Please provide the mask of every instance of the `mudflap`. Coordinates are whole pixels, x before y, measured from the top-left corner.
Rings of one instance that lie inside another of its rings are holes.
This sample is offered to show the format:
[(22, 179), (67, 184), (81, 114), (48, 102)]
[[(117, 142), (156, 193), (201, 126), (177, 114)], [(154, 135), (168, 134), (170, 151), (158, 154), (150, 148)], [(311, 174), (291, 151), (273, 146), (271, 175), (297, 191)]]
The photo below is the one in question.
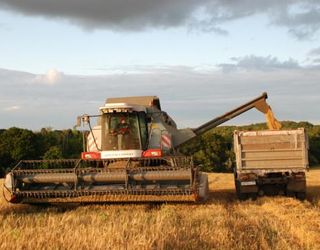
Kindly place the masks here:
[(293, 180), (289, 181), (286, 188), (288, 191), (295, 192), (305, 192), (306, 190), (306, 180)]
[(288, 182), (286, 186), (286, 195), (290, 197), (295, 197), (300, 200), (305, 200), (306, 196), (306, 178), (304, 173), (299, 175), (294, 175)]
[(240, 180), (235, 178), (236, 195), (239, 200), (245, 200), (251, 198), (255, 200), (257, 197), (258, 191), (258, 187), (255, 181), (240, 181)]

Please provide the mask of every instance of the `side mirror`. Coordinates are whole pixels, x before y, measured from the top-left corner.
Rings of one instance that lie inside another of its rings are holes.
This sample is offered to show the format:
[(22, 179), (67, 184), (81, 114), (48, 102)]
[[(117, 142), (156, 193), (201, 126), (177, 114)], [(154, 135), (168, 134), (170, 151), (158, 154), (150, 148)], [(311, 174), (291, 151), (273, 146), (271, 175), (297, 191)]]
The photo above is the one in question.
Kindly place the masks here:
[(90, 121), (90, 116), (86, 114), (85, 114), (81, 116), (78, 116), (77, 118), (75, 127), (80, 127), (82, 125), (88, 124)]
[(83, 117), (79, 116), (77, 118), (75, 127), (80, 127), (81, 125), (82, 118)]
[(89, 124), (90, 122), (90, 116), (87, 114), (85, 114), (81, 116), (82, 123), (85, 124)]

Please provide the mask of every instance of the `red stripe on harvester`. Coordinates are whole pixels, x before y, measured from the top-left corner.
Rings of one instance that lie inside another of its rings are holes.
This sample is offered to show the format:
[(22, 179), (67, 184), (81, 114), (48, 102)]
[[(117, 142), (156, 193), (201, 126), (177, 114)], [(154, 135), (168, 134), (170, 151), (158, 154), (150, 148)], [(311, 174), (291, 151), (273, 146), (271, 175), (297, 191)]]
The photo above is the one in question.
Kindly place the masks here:
[(171, 137), (170, 139), (169, 135), (162, 135), (161, 137), (162, 141), (163, 142), (161, 142), (164, 147), (171, 148)]

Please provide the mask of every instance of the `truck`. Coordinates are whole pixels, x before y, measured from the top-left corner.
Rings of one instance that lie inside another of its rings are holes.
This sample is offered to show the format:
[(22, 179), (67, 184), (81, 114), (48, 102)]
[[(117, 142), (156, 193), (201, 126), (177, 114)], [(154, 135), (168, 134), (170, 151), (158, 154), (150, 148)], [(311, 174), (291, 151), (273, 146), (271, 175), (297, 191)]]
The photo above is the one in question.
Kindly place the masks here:
[[(206, 201), (208, 194), (208, 175), (194, 165), (192, 157), (180, 154), (179, 149), (191, 140), (203, 134), (221, 124), (253, 108), (265, 113), (272, 122), (268, 123), (270, 128), (275, 129), (279, 127), (279, 123), (273, 117), (271, 109), (266, 101), (268, 97), (266, 92), (262, 95), (194, 129), (189, 128), (179, 129), (174, 121), (161, 107), (159, 98), (155, 96), (124, 97), (108, 98), (103, 106), (99, 110), (99, 115), (89, 115), (85, 114), (77, 118), (77, 125), (86, 126), (88, 133), (84, 133), (84, 148), (80, 159), (40, 160), (22, 160), (6, 175), (4, 183), (4, 196), (7, 201), (14, 203), (99, 202), (169, 202), (173, 201), (194, 202)], [(96, 125), (92, 125), (92, 118), (97, 120)]]
[(234, 150), (236, 157), (236, 167), (234, 173), (236, 192), (239, 199), (243, 200), (251, 197), (255, 199), (258, 195), (271, 194), (284, 194), (288, 196), (295, 196), (299, 199), (303, 200), (306, 196), (306, 172), (308, 169), (308, 138), (305, 129), (301, 128), (294, 130), (247, 131), (234, 131)]

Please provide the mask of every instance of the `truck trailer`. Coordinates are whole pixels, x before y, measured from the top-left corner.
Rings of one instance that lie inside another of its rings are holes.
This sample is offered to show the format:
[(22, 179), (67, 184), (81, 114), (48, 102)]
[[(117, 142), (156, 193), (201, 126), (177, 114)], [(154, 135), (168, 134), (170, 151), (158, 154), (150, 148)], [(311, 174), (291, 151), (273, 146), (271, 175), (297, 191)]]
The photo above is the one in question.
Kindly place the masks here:
[(302, 128), (294, 130), (279, 130), (257, 131), (234, 131), (234, 149), (236, 157), (236, 167), (234, 171), (234, 175), (237, 197), (242, 200), (249, 198), (255, 198), (259, 195), (270, 194), (284, 194), (288, 196), (295, 196), (299, 199), (303, 200), (306, 196), (306, 172), (308, 169), (308, 139), (305, 129)]

